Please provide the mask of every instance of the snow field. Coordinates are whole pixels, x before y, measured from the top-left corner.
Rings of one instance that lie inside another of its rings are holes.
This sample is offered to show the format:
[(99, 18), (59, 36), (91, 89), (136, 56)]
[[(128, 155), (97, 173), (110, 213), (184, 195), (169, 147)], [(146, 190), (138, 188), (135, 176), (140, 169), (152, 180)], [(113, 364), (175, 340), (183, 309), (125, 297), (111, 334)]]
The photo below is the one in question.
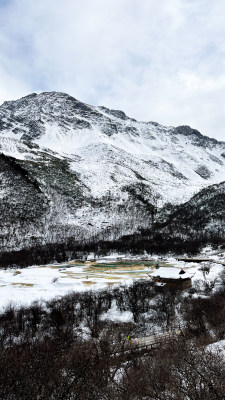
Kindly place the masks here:
[[(150, 260), (146, 261), (139, 260), (135, 257), (127, 263), (123, 255), (119, 262), (114, 256), (110, 256), (96, 262), (92, 262), (88, 261), (82, 265), (74, 262), (42, 266), (32, 266), (22, 269), (12, 269), (0, 270), (0, 308), (5, 307), (8, 303), (13, 302), (17, 304), (29, 304), (35, 300), (46, 300), (66, 294), (71, 291), (98, 290), (102, 288), (111, 287), (118, 285), (130, 284), (137, 279), (145, 279), (150, 280), (149, 275), (162, 275), (177, 276), (181, 268), (184, 269), (188, 276), (192, 275), (192, 285), (194, 286), (197, 281), (201, 284), (215, 282), (215, 288), (219, 287), (219, 275), (225, 268), (220, 262), (224, 259), (224, 254), (219, 256), (211, 254), (214, 260), (210, 264), (210, 270), (206, 274), (202, 269), (204, 263), (197, 264), (197, 263), (178, 261), (174, 258), (170, 257), (160, 260), (156, 256)], [(110, 318), (114, 319), (116, 314), (119, 319), (119, 317), (113, 306), (109, 313)], [(158, 269), (154, 269), (157, 263), (162, 266)], [(120, 318), (129, 318), (124, 315)]]

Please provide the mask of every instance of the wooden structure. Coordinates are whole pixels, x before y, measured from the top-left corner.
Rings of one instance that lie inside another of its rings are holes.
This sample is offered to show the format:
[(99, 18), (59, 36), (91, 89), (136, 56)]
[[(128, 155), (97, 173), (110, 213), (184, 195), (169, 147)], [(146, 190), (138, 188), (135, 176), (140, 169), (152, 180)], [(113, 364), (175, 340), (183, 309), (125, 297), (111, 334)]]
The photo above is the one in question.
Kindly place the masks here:
[(161, 267), (156, 271), (152, 273), (154, 274), (149, 275), (155, 284), (156, 290), (161, 291), (165, 289), (174, 290), (182, 290), (190, 288), (192, 285), (192, 281), (191, 279), (193, 275), (188, 274), (184, 270), (180, 270), (176, 268), (165, 268)]
[(155, 283), (156, 288), (160, 291), (165, 288), (169, 289), (170, 290), (182, 290), (190, 288), (192, 285), (191, 277), (183, 278), (163, 278), (159, 276), (158, 277), (154, 277), (153, 279)]
[(209, 262), (213, 261), (213, 260), (209, 258), (199, 257), (178, 257), (177, 260), (179, 261), (190, 262), (194, 262), (198, 263), (203, 262)]

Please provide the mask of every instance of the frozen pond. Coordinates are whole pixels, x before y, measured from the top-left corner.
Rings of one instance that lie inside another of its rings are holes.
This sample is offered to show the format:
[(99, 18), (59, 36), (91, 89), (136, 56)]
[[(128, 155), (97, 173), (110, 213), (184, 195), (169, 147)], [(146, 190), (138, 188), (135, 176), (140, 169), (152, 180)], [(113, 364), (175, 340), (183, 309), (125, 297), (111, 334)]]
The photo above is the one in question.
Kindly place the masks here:
[[(4, 306), (10, 302), (26, 304), (30, 303), (34, 300), (45, 299), (49, 299), (59, 295), (65, 294), (71, 291), (82, 291), (92, 289), (97, 289), (122, 284), (129, 284), (135, 279), (150, 279), (151, 274), (156, 271), (159, 263), (161, 270), (169, 267), (177, 269), (183, 268), (187, 271), (194, 274), (194, 279), (202, 279), (202, 271), (199, 271), (200, 265), (196, 265), (192, 263), (186, 263), (173, 259), (169, 259), (164, 261), (154, 260), (126, 260), (118, 261), (107, 259), (96, 262), (86, 262), (84, 263), (72, 261), (67, 263), (37, 266), (33, 266), (22, 269), (21, 268), (15, 269), (0, 270), (0, 307)], [(211, 270), (208, 279), (215, 277), (224, 267), (213, 263), (214, 267)]]

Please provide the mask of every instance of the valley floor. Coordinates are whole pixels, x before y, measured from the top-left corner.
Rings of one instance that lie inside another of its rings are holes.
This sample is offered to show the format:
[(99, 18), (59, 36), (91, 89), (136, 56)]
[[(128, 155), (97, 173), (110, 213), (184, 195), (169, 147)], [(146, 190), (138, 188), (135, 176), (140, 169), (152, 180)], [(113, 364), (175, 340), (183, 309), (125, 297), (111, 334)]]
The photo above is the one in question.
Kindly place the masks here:
[[(87, 260), (86, 262), (72, 261), (67, 263), (36, 266), (31, 266), (27, 268), (10, 268), (0, 270), (0, 288), (1, 292), (0, 301), (0, 308), (4, 307), (11, 302), (18, 305), (29, 304), (35, 300), (48, 300), (57, 296), (61, 296), (73, 291), (77, 292), (81, 292), (89, 290), (97, 290), (108, 287), (133, 284), (132, 281), (142, 279), (151, 281), (151, 274), (155, 272), (157, 267), (160, 266), (160, 272), (168, 268), (172, 268), (176, 271), (182, 269), (192, 275), (192, 285), (209, 285), (217, 287), (220, 283), (218, 277), (225, 267), (221, 264), (225, 262), (225, 252), (221, 251), (214, 251), (210, 248), (206, 248), (200, 256), (212, 260), (200, 263), (179, 261), (174, 257), (164, 257), (163, 259), (156, 256), (120, 256), (116, 254), (96, 260)], [(115, 309), (112, 313), (115, 320)], [(204, 271), (205, 268), (210, 270), (207, 272)], [(122, 317), (118, 315), (118, 320)]]
[[(101, 399), (120, 400), (162, 400), (166, 399), (181, 400), (203, 399), (208, 400), (223, 400), (225, 389), (224, 347), (225, 331), (225, 252), (220, 249), (207, 248), (198, 256), (206, 259), (200, 263), (196, 260), (180, 261), (173, 257), (138, 257), (115, 255), (96, 260), (90, 259), (86, 261), (72, 261), (67, 263), (36, 266), (25, 268), (0, 270), (1, 299), (0, 308), (0, 341), (2, 350), (0, 356), (0, 398), (6, 400), (17, 399), (86, 400)], [(160, 290), (150, 277), (166, 274), (173, 276), (178, 275), (182, 268), (192, 279), (192, 286), (182, 291)]]

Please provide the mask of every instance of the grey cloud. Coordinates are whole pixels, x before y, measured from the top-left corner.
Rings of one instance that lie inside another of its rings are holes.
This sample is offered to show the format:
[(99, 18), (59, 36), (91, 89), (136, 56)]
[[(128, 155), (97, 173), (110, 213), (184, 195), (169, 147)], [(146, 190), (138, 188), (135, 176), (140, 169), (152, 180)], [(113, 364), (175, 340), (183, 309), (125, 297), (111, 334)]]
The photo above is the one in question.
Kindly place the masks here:
[(223, 104), (225, 100), (224, 73), (225, 61), (225, 22), (225, 5), (222, 0), (168, 0), (116, 0), (112, 1), (94, 0), (41, 0), (34, 2), (27, 0), (13, 1), (1, 9), (0, 24), (0, 51), (1, 71), (0, 77), (1, 89), (0, 100), (18, 97), (32, 91), (53, 90), (65, 91), (88, 103), (122, 109), (129, 115), (140, 120), (153, 120), (170, 125), (188, 124), (200, 130), (205, 134), (225, 140), (224, 129)]

